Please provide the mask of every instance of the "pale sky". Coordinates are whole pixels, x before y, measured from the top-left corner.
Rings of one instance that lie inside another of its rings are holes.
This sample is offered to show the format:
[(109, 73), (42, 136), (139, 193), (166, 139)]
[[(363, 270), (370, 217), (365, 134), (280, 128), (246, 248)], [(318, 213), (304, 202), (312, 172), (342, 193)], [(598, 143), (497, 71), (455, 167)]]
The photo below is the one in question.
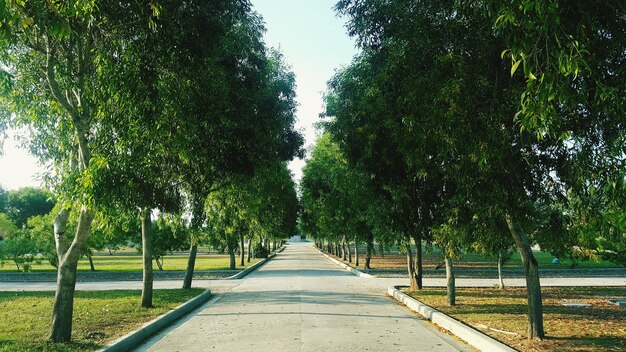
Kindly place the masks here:
[[(283, 52), (285, 59), (296, 75), (298, 110), (298, 121), (297, 128), (303, 132), (306, 138), (306, 148), (314, 143), (316, 138), (313, 124), (319, 120), (318, 116), (322, 111), (322, 94), (325, 90), (326, 83), (337, 69), (348, 64), (356, 53), (354, 43), (346, 33), (343, 20), (336, 17), (332, 8), (337, 0), (252, 0), (254, 10), (261, 14), (264, 19), (267, 30), (265, 40), (268, 47), (278, 48)], [(0, 157), (0, 185), (6, 189), (14, 189), (27, 186), (38, 186), (42, 183), (37, 178), (37, 174), (44, 170), (28, 152), (19, 148), (14, 140), (15, 131), (8, 131), (9, 135), (5, 141), (3, 153)], [(289, 165), (298, 183), (304, 161), (296, 160)]]

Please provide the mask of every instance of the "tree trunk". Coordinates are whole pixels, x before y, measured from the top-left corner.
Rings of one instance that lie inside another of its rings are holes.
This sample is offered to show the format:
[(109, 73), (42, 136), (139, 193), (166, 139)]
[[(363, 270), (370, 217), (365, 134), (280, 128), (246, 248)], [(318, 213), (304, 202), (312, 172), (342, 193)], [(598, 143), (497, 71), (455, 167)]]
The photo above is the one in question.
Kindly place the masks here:
[(163, 271), (163, 265), (164, 257), (162, 256), (156, 256), (154, 259), (156, 263), (159, 270), (159, 271)]
[(74, 238), (70, 245), (65, 233), (69, 216), (69, 209), (62, 209), (55, 218), (54, 223), (54, 233), (57, 252), (59, 263), (57, 274), (57, 284), (52, 314), (52, 319), (50, 339), (53, 342), (68, 342), (71, 340), (73, 309), (73, 303), (76, 280), (76, 276), (78, 261), (88, 237), (93, 219), (93, 214), (91, 210), (83, 206), (80, 212), (78, 224)]
[(502, 251), (499, 252), (498, 263), (498, 271), (499, 283), (499, 287), (500, 289), (504, 289), (505, 286), (503, 280), (502, 269), (503, 265), (504, 257), (502, 254)]
[(342, 254), (342, 258), (345, 262), (347, 260), (347, 256), (346, 243), (345, 235), (344, 235), (341, 241), (341, 248)]
[(385, 255), (385, 251), (383, 243), (381, 243), (383, 242), (379, 243), (379, 251), (381, 256), (384, 257)]
[(452, 260), (446, 252), (445, 259), (446, 272), (447, 286), (447, 295), (448, 305), (452, 306), (456, 305), (455, 277), (454, 268)]
[(543, 318), (542, 297), (539, 276), (538, 264), (533, 254), (528, 237), (519, 224), (514, 221), (511, 216), (507, 214), (506, 221), (511, 234), (520, 253), (525, 271), (528, 300), (528, 339), (542, 340), (546, 337), (543, 326)]
[(151, 214), (150, 209), (144, 209), (141, 214), (142, 251), (143, 265), (143, 283), (141, 299), (141, 307), (146, 308), (153, 308), (153, 264), (152, 266), (153, 255), (151, 227)]
[(191, 289), (192, 282), (195, 265), (196, 258), (198, 247), (199, 246), (195, 243), (192, 237), (192, 244), (190, 250), (187, 267), (182, 288), (185, 289)]
[(95, 267), (93, 261), (92, 255), (90, 251), (88, 251), (86, 255), (88, 259), (90, 266), (90, 270), (91, 272), (95, 272)]
[(415, 262), (413, 259), (410, 242), (409, 238), (408, 237), (405, 246), (407, 262), (408, 273), (410, 281), (410, 290), (412, 291), (416, 291), (422, 288), (418, 286), (416, 273), (415, 270)]
[(421, 290), (423, 287), (423, 260), (422, 249), (421, 234), (417, 232), (413, 234), (413, 238), (415, 245), (416, 250), (415, 265), (415, 274), (417, 288)]
[(373, 247), (374, 247), (372, 239), (368, 239), (368, 240), (366, 248), (366, 259), (364, 267), (364, 269), (366, 269), (370, 270), (371, 268), (371, 262)]
[(249, 263), (251, 262), (252, 254), (252, 238), (253, 236), (251, 235), (248, 241), (247, 256), (247, 262)]
[(358, 245), (359, 245), (357, 237), (355, 235), (355, 241), (354, 239), (355, 247), (355, 265), (358, 267), (360, 263), (359, 262), (359, 252)]
[(350, 263), (352, 263), (352, 254), (350, 246), (350, 242), (347, 237), (344, 237), (344, 241), (346, 245), (347, 249), (348, 261)]
[(228, 251), (230, 259), (230, 270), (236, 270), (236, 264), (235, 251), (234, 247), (230, 246), (228, 246)]
[(245, 264), (245, 239), (243, 234), (241, 234), (240, 237), (240, 265), (242, 268)]

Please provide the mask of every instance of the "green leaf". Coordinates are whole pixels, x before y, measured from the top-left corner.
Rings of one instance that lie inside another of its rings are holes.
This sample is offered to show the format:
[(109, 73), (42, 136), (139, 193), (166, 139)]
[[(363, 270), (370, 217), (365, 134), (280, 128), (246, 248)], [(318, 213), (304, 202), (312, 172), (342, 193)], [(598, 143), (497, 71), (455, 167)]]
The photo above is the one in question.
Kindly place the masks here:
[(518, 68), (522, 61), (523, 60), (519, 60), (515, 62), (514, 63), (511, 69), (511, 76), (512, 78), (514, 74)]

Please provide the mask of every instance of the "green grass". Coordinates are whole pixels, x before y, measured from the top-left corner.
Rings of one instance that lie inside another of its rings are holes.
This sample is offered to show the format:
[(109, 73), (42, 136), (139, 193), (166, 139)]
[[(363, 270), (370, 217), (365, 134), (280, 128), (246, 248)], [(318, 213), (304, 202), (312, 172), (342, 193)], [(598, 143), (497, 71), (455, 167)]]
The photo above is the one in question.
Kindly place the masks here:
[[(126, 254), (121, 255), (117, 254), (112, 255), (104, 254), (93, 255), (94, 264), (96, 271), (119, 272), (134, 272), (142, 270), (142, 259), (140, 255), (134, 254), (130, 255)], [(195, 271), (210, 270), (229, 270), (229, 259), (228, 255), (211, 254), (198, 254), (195, 265)], [(163, 269), (166, 271), (173, 271), (186, 270), (188, 255), (169, 255), (164, 258)], [(31, 272), (50, 272), (57, 270), (46, 262), (32, 264)], [(0, 268), (0, 272), (18, 272), (12, 262), (6, 262)], [(79, 263), (78, 271), (90, 271), (89, 263), (86, 257), (82, 257)], [(259, 259), (252, 259), (251, 263), (247, 263), (247, 257), (244, 267), (239, 266), (239, 261), (237, 258), (237, 269), (242, 269), (259, 261)], [(158, 267), (153, 263), (154, 270), (158, 272)]]
[[(478, 329), (521, 351), (626, 351), (626, 309), (607, 302), (608, 298), (619, 298), (626, 299), (626, 292), (623, 287), (543, 287), (544, 324), (547, 340), (539, 342), (527, 340), (527, 298), (525, 288), (508, 288), (504, 290), (493, 288), (457, 288), (457, 306), (451, 307), (447, 305), (445, 288), (429, 288), (416, 292), (407, 292), (412, 296), (421, 301), (472, 326), (482, 325), (518, 334), (518, 336), (482, 329)], [(581, 308), (565, 307), (560, 304), (566, 301), (582, 302), (592, 304), (591, 308)]]
[(140, 291), (134, 290), (108, 291), (76, 291), (73, 326), (72, 343), (66, 344), (54, 344), (46, 342), (49, 332), (54, 292), (0, 292), (0, 352), (31, 351), (89, 351), (99, 349), (107, 343), (132, 331), (148, 321), (200, 294), (202, 289), (190, 290), (154, 290), (154, 308), (148, 309), (140, 307)]

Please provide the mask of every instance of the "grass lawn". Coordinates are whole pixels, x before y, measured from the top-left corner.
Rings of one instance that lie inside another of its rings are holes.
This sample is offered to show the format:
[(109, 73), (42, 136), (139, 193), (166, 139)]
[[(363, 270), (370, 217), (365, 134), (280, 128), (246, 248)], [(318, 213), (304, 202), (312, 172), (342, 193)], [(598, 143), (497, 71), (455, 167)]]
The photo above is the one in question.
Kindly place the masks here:
[[(446, 306), (446, 288), (428, 288), (418, 292), (406, 292), (417, 299), (472, 326), (481, 325), (518, 334), (512, 335), (484, 329), (478, 329), (520, 351), (626, 351), (626, 308), (617, 306), (608, 302), (608, 298), (626, 298), (626, 290), (622, 287), (565, 287), (559, 288), (543, 287), (544, 325), (547, 337), (546, 341), (527, 341), (527, 304), (525, 288), (508, 288), (504, 290), (493, 288), (457, 288), (457, 307)], [(563, 307), (561, 302), (579, 302), (590, 303), (593, 307), (581, 308)]]
[(46, 342), (49, 332), (54, 292), (0, 292), (0, 351), (87, 351), (99, 349), (109, 342), (134, 330), (150, 320), (202, 293), (202, 289), (190, 290), (155, 290), (154, 297), (155, 308), (149, 309), (140, 308), (140, 291), (135, 290), (113, 291), (84, 291), (76, 292), (74, 314), (72, 344), (54, 344)]
[[(104, 254), (93, 255), (94, 264), (96, 271), (121, 272), (131, 272), (142, 271), (142, 260), (141, 255), (116, 254), (112, 255)], [(229, 270), (229, 256), (218, 254), (198, 254), (195, 265), (195, 271), (210, 270)], [(169, 271), (186, 270), (188, 255), (178, 254), (164, 257), (163, 269)], [(38, 264), (33, 262), (31, 271), (35, 272), (56, 271), (56, 269), (44, 261)], [(5, 262), (4, 266), (0, 266), (0, 272), (17, 272), (13, 262)], [(82, 257), (79, 263), (78, 271), (90, 271), (89, 263), (86, 257)], [(239, 260), (237, 257), (237, 269), (242, 269), (248, 266), (247, 257), (244, 267), (239, 266)], [(253, 258), (250, 265), (260, 261)], [(153, 262), (154, 271), (158, 271), (157, 265)]]
[[(466, 253), (461, 260), (455, 262), (455, 267), (459, 269), (497, 269), (497, 260), (477, 253)], [(406, 270), (406, 255), (386, 254), (383, 256), (377, 254), (372, 256), (371, 265), (373, 269)], [(550, 253), (540, 252), (533, 252), (541, 269), (568, 269), (571, 265), (571, 261), (563, 258), (557, 267), (551, 263), (554, 257)], [(578, 261), (577, 269), (598, 268), (619, 268), (620, 266), (611, 262), (601, 260), (599, 261)], [(443, 259), (440, 255), (433, 253), (429, 253), (423, 255), (423, 265), (425, 269), (433, 269), (438, 265), (443, 264)], [(504, 266), (505, 269), (523, 269), (522, 263), (519, 255), (516, 251), (508, 262)], [(363, 266), (365, 258), (364, 252), (365, 248), (360, 248), (360, 265)]]

